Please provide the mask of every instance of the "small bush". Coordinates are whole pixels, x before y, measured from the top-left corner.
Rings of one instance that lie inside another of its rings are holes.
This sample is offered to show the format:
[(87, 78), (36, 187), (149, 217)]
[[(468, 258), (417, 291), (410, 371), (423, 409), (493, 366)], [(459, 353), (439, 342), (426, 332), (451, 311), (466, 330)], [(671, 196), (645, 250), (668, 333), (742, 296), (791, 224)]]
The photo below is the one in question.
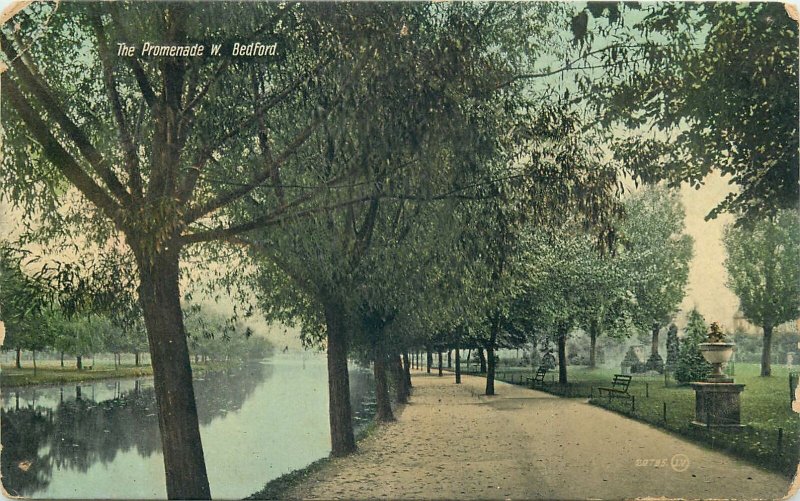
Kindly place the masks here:
[(712, 368), (710, 364), (706, 362), (700, 351), (699, 344), (706, 341), (707, 326), (703, 317), (696, 309), (689, 313), (688, 321), (684, 337), (680, 344), (677, 364), (675, 370), (675, 377), (678, 382), (683, 383), (705, 380)]

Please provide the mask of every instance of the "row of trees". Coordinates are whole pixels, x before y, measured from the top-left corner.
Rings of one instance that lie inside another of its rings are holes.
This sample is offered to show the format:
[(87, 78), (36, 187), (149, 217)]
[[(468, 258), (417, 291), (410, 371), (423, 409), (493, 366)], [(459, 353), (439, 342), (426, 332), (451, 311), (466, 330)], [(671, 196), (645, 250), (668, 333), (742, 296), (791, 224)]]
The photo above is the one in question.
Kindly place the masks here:
[[(30, 350), (33, 366), (35, 370), (37, 352), (56, 352), (60, 357), (60, 363), (63, 368), (65, 355), (75, 357), (75, 367), (79, 370), (83, 369), (84, 357), (100, 353), (112, 354), (116, 366), (123, 353), (133, 354), (135, 366), (140, 365), (140, 354), (148, 351), (147, 338), (140, 312), (134, 303), (128, 303), (132, 310), (124, 314), (108, 312), (101, 304), (77, 298), (79, 288), (85, 288), (85, 278), (66, 272), (64, 266), (56, 267), (52, 274), (46, 270), (31, 275), (24, 273), (23, 259), (9, 248), (3, 248), (0, 258), (0, 299), (5, 330), (3, 349), (15, 351), (15, 367), (22, 368), (21, 353)], [(195, 304), (185, 309), (190, 351), (196, 360), (238, 360), (263, 358), (272, 348), (264, 338), (250, 336), (254, 333), (249, 327), (218, 314), (212, 314)], [(80, 287), (72, 279), (84, 282)]]
[[(743, 85), (756, 86), (761, 76), (795, 91), (782, 93), (776, 107), (796, 106), (796, 26), (774, 12), (782, 6), (591, 4), (320, 4), (234, 3), (230, 4), (144, 3), (59, 4), (42, 2), (29, 7), (0, 38), (8, 70), (1, 75), (4, 96), (3, 193), (38, 227), (23, 239), (52, 242), (76, 235), (93, 242), (115, 241), (127, 287), (141, 309), (152, 362), (169, 498), (210, 498), (191, 377), (190, 348), (181, 302), (181, 275), (188, 260), (206, 262), (217, 286), (252, 288), (267, 318), (300, 323), (304, 342), (327, 347), (332, 454), (354, 451), (346, 357), (365, 352), (374, 360), (380, 399), (387, 400), (385, 371), (394, 372), (401, 398), (407, 395), (409, 348), (477, 336), (488, 351), (487, 393), (493, 393), (494, 349), (505, 331), (555, 332), (560, 346), (572, 325), (586, 325), (596, 336), (622, 318), (639, 325), (665, 325), (685, 282), (685, 265), (665, 274), (662, 270), (689, 256), (688, 243), (670, 217), (637, 229), (637, 206), (631, 201), (627, 220), (621, 199), (623, 174), (637, 181), (699, 182), (712, 164), (698, 145), (739, 152), (723, 142), (741, 137), (770, 162), (738, 161), (721, 164), (743, 190), (721, 208), (759, 215), (774, 205), (792, 206), (798, 198), (781, 151), (796, 155), (796, 123), (754, 113), (764, 107), (719, 104), (731, 114), (710, 115), (704, 101), (726, 81), (701, 81), (719, 48), (742, 33), (739, 23), (760, 24), (770, 16), (768, 40), (746, 40), (759, 63), (747, 66)], [(198, 40), (238, 40), (256, 37), (278, 41), (282, 54), (270, 59), (115, 57), (113, 42), (154, 40), (179, 46)], [(793, 149), (753, 143), (752, 129), (772, 125), (769, 138)], [(688, 154), (685, 165), (663, 156), (675, 144)], [(124, 292), (95, 295), (113, 305)], [(765, 90), (754, 95), (773, 103), (776, 95)], [(691, 140), (709, 129), (715, 133), (708, 141)], [(37, 34), (44, 22), (49, 36)]]

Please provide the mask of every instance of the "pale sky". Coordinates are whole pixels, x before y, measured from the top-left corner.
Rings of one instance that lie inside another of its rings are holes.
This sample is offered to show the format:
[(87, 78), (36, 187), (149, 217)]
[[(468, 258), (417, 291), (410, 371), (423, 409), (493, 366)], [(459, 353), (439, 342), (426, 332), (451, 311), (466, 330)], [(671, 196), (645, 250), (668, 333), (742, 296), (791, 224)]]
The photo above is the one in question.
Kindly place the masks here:
[(685, 185), (680, 190), (686, 209), (686, 232), (694, 238), (694, 257), (690, 266), (687, 293), (682, 304), (682, 309), (684, 314), (696, 306), (708, 323), (716, 321), (724, 328), (733, 330), (733, 316), (738, 308), (738, 299), (732, 291), (726, 287), (727, 273), (723, 264), (726, 257), (726, 253), (721, 240), (724, 226), (734, 220), (728, 213), (709, 221), (704, 221), (705, 216), (731, 191), (731, 186), (715, 172), (706, 178), (703, 186), (698, 191)]

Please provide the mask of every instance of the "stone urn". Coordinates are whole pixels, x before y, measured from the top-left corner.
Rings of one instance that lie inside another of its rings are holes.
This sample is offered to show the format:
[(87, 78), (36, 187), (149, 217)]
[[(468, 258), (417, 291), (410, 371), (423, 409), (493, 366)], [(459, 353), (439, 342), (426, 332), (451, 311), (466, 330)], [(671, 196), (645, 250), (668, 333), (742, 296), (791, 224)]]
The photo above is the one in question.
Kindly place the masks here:
[(727, 341), (719, 325), (715, 322), (711, 324), (707, 342), (699, 344), (700, 351), (707, 362), (713, 365), (713, 371), (704, 382), (696, 382), (691, 384), (696, 393), (695, 418), (693, 425), (704, 427), (719, 427), (735, 430), (744, 427), (740, 422), (740, 394), (746, 385), (740, 384), (735, 384), (732, 378), (727, 377), (722, 371), (722, 366), (731, 359), (735, 344)]
[(723, 365), (727, 363), (731, 358), (734, 350), (735, 343), (727, 342), (708, 342), (699, 344), (700, 350), (705, 360), (713, 366), (712, 373), (708, 376), (707, 381), (712, 382), (733, 382), (733, 380), (727, 377), (722, 371)]

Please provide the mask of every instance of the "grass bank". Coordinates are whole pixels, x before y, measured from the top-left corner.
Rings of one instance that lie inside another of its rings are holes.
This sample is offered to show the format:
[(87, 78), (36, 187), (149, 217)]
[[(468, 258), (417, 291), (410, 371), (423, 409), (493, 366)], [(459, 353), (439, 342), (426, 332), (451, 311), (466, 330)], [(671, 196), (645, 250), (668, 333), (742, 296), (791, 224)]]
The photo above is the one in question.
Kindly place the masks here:
[[(663, 376), (634, 376), (628, 391), (635, 399), (598, 397), (597, 387), (609, 386), (616, 370), (600, 368), (594, 369), (572, 366), (568, 370), (569, 385), (560, 385), (548, 374), (544, 385), (536, 388), (561, 396), (589, 398), (591, 403), (675, 433), (716, 450), (721, 450), (787, 476), (794, 476), (800, 458), (800, 415), (791, 409), (791, 396), (789, 388), (789, 370), (784, 366), (773, 366), (773, 376), (759, 377), (760, 367), (756, 364), (737, 363), (734, 375), (736, 382), (746, 385), (741, 397), (741, 421), (748, 426), (739, 431), (709, 430), (692, 425), (695, 409), (695, 395), (691, 387), (678, 384), (670, 379), (666, 385)], [(530, 368), (498, 367), (496, 379), (517, 384), (527, 384), (525, 378), (533, 375)]]
[[(0, 369), (0, 384), (3, 388), (36, 385), (79, 383), (97, 380), (152, 376), (152, 367), (148, 365), (121, 364), (115, 367), (113, 362), (96, 362), (91, 369), (87, 368), (79, 370), (74, 367), (61, 367), (59, 361), (46, 361), (38, 364), (37, 369), (26, 367), (18, 369), (12, 364), (1, 364)], [(198, 372), (220, 370), (231, 366), (234, 362), (208, 362), (204, 363), (192, 364), (193, 371)]]

